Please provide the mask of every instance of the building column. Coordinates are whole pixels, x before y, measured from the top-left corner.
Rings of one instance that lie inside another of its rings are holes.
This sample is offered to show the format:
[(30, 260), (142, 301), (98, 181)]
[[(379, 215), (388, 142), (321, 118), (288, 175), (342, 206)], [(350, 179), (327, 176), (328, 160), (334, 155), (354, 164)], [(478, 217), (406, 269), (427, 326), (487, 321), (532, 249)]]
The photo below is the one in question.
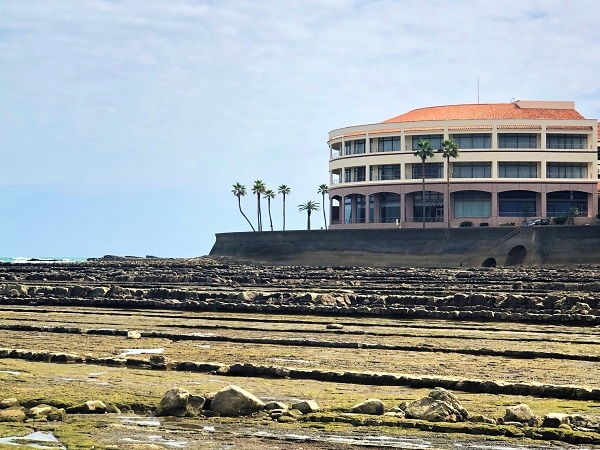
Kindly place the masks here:
[(547, 195), (545, 187), (540, 194), (541, 198), (541, 203), (540, 208), (541, 206), (540, 217), (543, 217), (541, 218), (547, 217)]
[[(499, 222), (499, 203), (498, 199), (499, 193), (497, 192), (492, 192), (491, 199), (491, 214), (492, 218), (495, 218), (497, 222)], [(499, 223), (496, 223), (496, 225), (499, 225)]]

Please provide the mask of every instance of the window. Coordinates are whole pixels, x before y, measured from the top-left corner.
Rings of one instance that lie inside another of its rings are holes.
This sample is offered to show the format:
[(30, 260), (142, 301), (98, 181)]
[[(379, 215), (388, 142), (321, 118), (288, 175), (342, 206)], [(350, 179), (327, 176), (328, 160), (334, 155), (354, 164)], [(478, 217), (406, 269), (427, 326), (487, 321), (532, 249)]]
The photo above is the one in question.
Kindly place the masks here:
[(356, 197), (356, 215), (355, 219), (356, 223), (365, 223), (366, 221), (366, 197), (363, 195), (357, 194)]
[(460, 163), (454, 162), (452, 168), (452, 178), (491, 178), (491, 162), (486, 162), (478, 163), (480, 162), (468, 163)]
[(569, 134), (547, 134), (546, 139), (546, 147), (549, 149), (587, 149), (587, 135)]
[(498, 148), (537, 148), (537, 134), (522, 133), (508, 134), (510, 133), (498, 133)]
[(546, 174), (546, 178), (578, 178), (580, 179), (587, 178), (587, 164), (583, 163), (547, 163)]
[(378, 138), (378, 145), (377, 152), (385, 152), (400, 151), (400, 136), (394, 137), (388, 137)]
[[(400, 167), (399, 163), (394, 165), (382, 165), (377, 167), (377, 175), (371, 174), (371, 180), (400, 180)], [(372, 166), (372, 170), (374, 169)]]
[(358, 182), (365, 181), (366, 170), (364, 166), (360, 167), (355, 167), (354, 170), (354, 176), (352, 181), (354, 182)]
[[(443, 163), (425, 163), (424, 178), (428, 179), (437, 178), (443, 178)], [(412, 179), (423, 179), (423, 168), (421, 163), (417, 163), (412, 165)]]
[(348, 224), (353, 222), (352, 221), (352, 199), (350, 196), (346, 196), (345, 198), (344, 196), (344, 223)]
[(463, 191), (454, 193), (454, 201), (455, 217), (460, 218), (476, 218), (491, 217), (491, 193), (476, 191)]
[[(431, 222), (442, 222), (444, 214), (443, 194), (441, 193), (426, 191), (424, 199), (424, 202), (422, 192), (415, 192), (413, 195), (413, 220), (416, 222), (424, 222), (422, 221)], [(423, 209), (425, 210), (423, 219)]]
[(454, 134), (452, 138), (460, 149), (480, 149), (491, 148), (491, 136), (490, 132), (485, 134)]
[(499, 162), (499, 178), (537, 178), (537, 163), (533, 162)]
[(504, 217), (524, 217), (527, 215), (533, 217), (537, 216), (536, 207), (536, 193), (529, 191), (507, 191), (498, 194), (499, 212), (499, 216)]
[(581, 214), (587, 214), (587, 200), (588, 194), (584, 192), (574, 191), (559, 191), (557, 192), (552, 192), (547, 194), (547, 215), (551, 216), (568, 215), (571, 208), (577, 208)]
[(400, 195), (392, 193), (385, 193), (379, 193), (380, 205), (379, 218), (379, 222), (384, 223), (394, 223), (398, 220), (400, 220)]
[(351, 141), (345, 141), (344, 146), (345, 149), (344, 154), (347, 155), (351, 155)]
[(355, 150), (355, 154), (364, 154), (365, 152), (365, 141), (363, 138), (362, 140), (358, 140), (354, 141)]
[(359, 166), (361, 167), (344, 168), (344, 179), (346, 183), (354, 182), (358, 182), (365, 181), (365, 177), (366, 171), (365, 166)]
[(431, 147), (435, 150), (441, 149), (441, 143), (443, 139), (443, 135), (438, 134), (434, 135), (422, 135), (412, 136), (412, 147), (413, 151), (419, 149), (418, 145), (421, 140), (425, 141), (429, 141)]

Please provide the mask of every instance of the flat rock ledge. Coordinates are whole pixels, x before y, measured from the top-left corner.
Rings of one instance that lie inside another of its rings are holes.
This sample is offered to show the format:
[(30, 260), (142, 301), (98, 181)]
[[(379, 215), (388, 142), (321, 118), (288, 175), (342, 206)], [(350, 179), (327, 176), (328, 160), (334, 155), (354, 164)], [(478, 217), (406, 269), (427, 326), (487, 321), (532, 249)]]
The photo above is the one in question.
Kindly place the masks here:
[(35, 351), (20, 349), (0, 348), (0, 358), (10, 358), (53, 363), (82, 363), (98, 365), (132, 367), (153, 370), (168, 370), (207, 373), (224, 376), (274, 378), (307, 379), (331, 382), (370, 385), (405, 386), (413, 388), (432, 388), (439, 387), (450, 390), (474, 393), (503, 394), (567, 399), (590, 400), (600, 400), (600, 390), (576, 385), (559, 385), (521, 382), (515, 383), (500, 381), (465, 379), (455, 377), (421, 376), (384, 372), (337, 371), (313, 369), (295, 369), (279, 366), (256, 365), (248, 363), (227, 365), (213, 362), (170, 361), (162, 357), (159, 365), (152, 357), (147, 359), (139, 358), (100, 358), (66, 353)]

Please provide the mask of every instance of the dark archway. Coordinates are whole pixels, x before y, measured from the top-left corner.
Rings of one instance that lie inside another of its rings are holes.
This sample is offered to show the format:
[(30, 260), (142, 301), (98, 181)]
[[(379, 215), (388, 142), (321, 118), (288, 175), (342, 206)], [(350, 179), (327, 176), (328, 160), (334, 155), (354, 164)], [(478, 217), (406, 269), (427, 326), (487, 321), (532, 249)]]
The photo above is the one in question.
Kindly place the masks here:
[(493, 268), (497, 266), (497, 262), (495, 258), (490, 257), (483, 261), (481, 267), (491, 267)]
[(510, 250), (507, 256), (505, 265), (508, 266), (522, 265), (525, 259), (526, 255), (526, 248), (522, 245), (517, 245)]

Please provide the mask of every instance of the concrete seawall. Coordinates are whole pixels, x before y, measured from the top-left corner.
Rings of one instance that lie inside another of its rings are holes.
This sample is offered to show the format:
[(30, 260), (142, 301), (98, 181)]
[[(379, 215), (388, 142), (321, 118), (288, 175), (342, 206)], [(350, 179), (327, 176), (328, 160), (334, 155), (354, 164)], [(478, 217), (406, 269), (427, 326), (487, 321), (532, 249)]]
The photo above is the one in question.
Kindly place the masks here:
[(216, 241), (210, 253), (211, 256), (226, 256), (238, 259), (272, 264), (295, 265), (447, 267), (472, 266), (502, 267), (522, 264), (530, 266), (570, 264), (600, 264), (600, 225), (577, 226), (501, 227), (432, 229), (335, 230), (289, 231), (222, 233), (216, 234)]

